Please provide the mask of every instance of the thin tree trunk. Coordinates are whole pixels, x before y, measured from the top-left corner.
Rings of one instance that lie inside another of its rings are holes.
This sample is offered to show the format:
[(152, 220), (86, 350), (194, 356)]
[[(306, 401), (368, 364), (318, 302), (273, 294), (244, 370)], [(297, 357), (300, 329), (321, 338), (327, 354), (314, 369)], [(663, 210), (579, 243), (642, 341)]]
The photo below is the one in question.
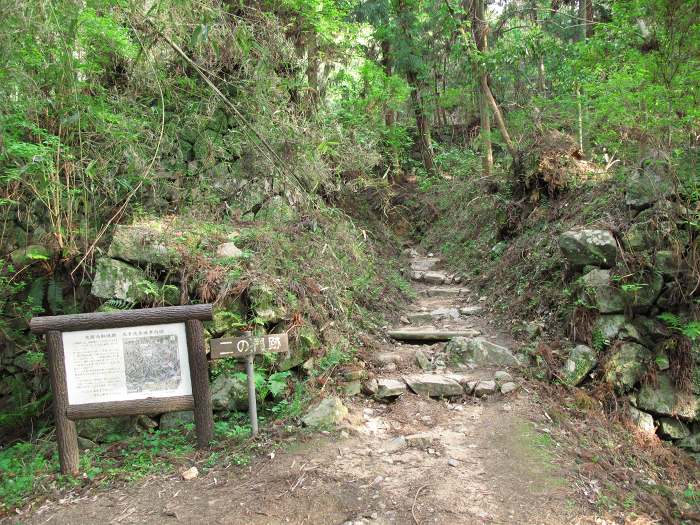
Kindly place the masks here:
[[(487, 97), (482, 86), (488, 85), (487, 72), (482, 69), (479, 73), (480, 93), (479, 100), (480, 122), (480, 133), (482, 153), (482, 166), (483, 176), (491, 176), (493, 171), (493, 153), (491, 137), (491, 128)], [(475, 41), (479, 51), (486, 52), (488, 48), (487, 28), (485, 17), (485, 7), (484, 0), (473, 0), (474, 12)]]
[(430, 126), (426, 115), (424, 109), (418, 87), (417, 75), (413, 70), (407, 73), (407, 80), (411, 90), (411, 99), (417, 127), (418, 139), (418, 146), (424, 166), (427, 172), (431, 174), (435, 173), (434, 156), (432, 149), (430, 133)]
[[(386, 76), (389, 77), (393, 74), (393, 67), (391, 57), (391, 46), (389, 40), (382, 40), (380, 45), (382, 54), (381, 65)], [(391, 127), (395, 121), (395, 114), (393, 110), (385, 106), (384, 113), (386, 126)]]
[(484, 93), (494, 115), (496, 122), (506, 144), (507, 149), (514, 160), (517, 160), (518, 153), (508, 131), (501, 111), (493, 96), (487, 81), (486, 75), (482, 75), (480, 79), (482, 92)]

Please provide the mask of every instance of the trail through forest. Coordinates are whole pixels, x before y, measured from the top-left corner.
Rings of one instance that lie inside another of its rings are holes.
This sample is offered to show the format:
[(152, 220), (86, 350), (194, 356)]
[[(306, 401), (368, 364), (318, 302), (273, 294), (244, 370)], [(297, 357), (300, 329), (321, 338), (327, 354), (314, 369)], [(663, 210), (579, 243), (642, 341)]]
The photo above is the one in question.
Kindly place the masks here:
[[(560, 455), (549, 433), (547, 416), (535, 390), (511, 369), (512, 379), (503, 374), (506, 368), (480, 367), (459, 370), (443, 365), (442, 345), (396, 343), (373, 353), (369, 366), (374, 368), (380, 391), (415, 381), (414, 389), (439, 389), (443, 379), (476, 388), (476, 394), (445, 400), (412, 393), (410, 388), (393, 400), (388, 395), (381, 402), (365, 396), (355, 396), (339, 432), (297, 436), (276, 453), (255, 458), (246, 467), (222, 465), (191, 481), (184, 481), (178, 476), (154, 479), (117, 490), (98, 492), (43, 505), (23, 522), (31, 524), (153, 523), (282, 524), (356, 524), (593, 523), (579, 503), (580, 494), (568, 471), (573, 459)], [(465, 303), (466, 288), (447, 283), (452, 277), (439, 270), (440, 259), (423, 257), (414, 252), (412, 260), (414, 285), (418, 298), (403, 315), (401, 332), (445, 332), (481, 332), (487, 340), (509, 345), (515, 343), (490, 328), (487, 319), (478, 315), (479, 306)], [(426, 360), (429, 371), (419, 369), (417, 363)]]

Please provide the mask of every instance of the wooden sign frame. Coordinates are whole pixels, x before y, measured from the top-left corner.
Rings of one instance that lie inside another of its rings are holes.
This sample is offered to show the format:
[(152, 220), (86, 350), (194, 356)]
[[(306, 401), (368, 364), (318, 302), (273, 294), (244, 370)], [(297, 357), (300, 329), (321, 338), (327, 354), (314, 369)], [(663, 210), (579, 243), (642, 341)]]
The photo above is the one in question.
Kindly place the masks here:
[[(79, 453), (75, 420), (117, 416), (166, 413), (176, 411), (193, 410), (195, 422), (198, 448), (206, 448), (213, 437), (213, 415), (209, 384), (207, 359), (202, 321), (212, 319), (212, 304), (193, 305), (154, 308), (105, 313), (94, 313), (32, 318), (30, 322), (30, 330), (36, 334), (46, 334), (47, 354), (51, 387), (54, 397), (55, 422), (61, 473), (74, 475), (78, 473), (79, 463)], [(188, 360), (192, 390), (192, 395), (138, 399), (72, 405), (69, 403), (63, 333), (87, 330), (108, 329), (184, 322)]]

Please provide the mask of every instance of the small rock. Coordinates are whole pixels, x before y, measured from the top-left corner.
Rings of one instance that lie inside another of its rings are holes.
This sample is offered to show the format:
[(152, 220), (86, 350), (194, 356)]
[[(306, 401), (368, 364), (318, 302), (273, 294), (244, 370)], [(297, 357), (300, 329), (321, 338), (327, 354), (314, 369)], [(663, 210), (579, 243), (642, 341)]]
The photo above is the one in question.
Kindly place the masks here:
[(392, 372), (397, 370), (398, 368), (397, 364), (395, 362), (391, 362), (382, 367), (382, 370), (386, 372)]
[(503, 395), (507, 394), (516, 390), (517, 390), (518, 386), (516, 383), (512, 382), (506, 382), (501, 385), (500, 390)]
[(226, 242), (219, 245), (216, 250), (216, 256), (223, 258), (225, 257), (230, 258), (239, 258), (243, 256), (244, 252), (240, 249), (232, 242)]
[(452, 458), (449, 458), (447, 462), (448, 466), (454, 467), (458, 467), (460, 464), (461, 463), (457, 460)]
[(350, 396), (354, 396), (360, 394), (362, 390), (362, 385), (360, 381), (352, 381), (346, 383), (342, 385), (342, 391), (345, 395)]
[(479, 381), (475, 387), (473, 392), (476, 397), (483, 397), (492, 394), (496, 392), (496, 385), (495, 381)]
[(376, 399), (384, 399), (398, 397), (406, 392), (406, 386), (404, 382), (398, 380), (385, 378), (377, 381), (377, 391), (375, 395)]
[(567, 385), (575, 386), (581, 383), (584, 379), (598, 363), (595, 351), (586, 345), (579, 345), (572, 349), (567, 359), (561, 372), (562, 379)]
[(654, 421), (652, 415), (638, 410), (633, 407), (629, 407), (630, 418), (640, 431), (647, 433), (653, 434), (655, 432), (655, 428)]
[(302, 423), (308, 427), (326, 427), (339, 424), (348, 414), (348, 410), (338, 398), (330, 397), (325, 399), (315, 407), (308, 411), (306, 415), (302, 418)]
[(504, 371), (498, 371), (494, 373), (494, 380), (496, 381), (497, 385), (501, 385), (504, 383), (511, 382), (513, 379), (511, 375), (508, 372)]
[(432, 368), (430, 361), (426, 354), (422, 351), (418, 349), (415, 354), (416, 361), (418, 365), (422, 370), (427, 371)]
[(364, 382), (362, 386), (363, 391), (366, 395), (373, 396), (377, 394), (378, 390), (378, 381), (373, 378)]
[(407, 447), (407, 442), (405, 437), (401, 436), (393, 439), (386, 444), (382, 449), (387, 453), (394, 453), (404, 449)]
[(479, 383), (479, 381), (474, 380), (472, 381), (467, 381), (464, 386), (465, 386), (465, 391), (469, 394), (473, 394), (476, 387)]
[(402, 324), (410, 324), (411, 321), (405, 316), (401, 316), (399, 319)]
[(183, 480), (188, 481), (197, 478), (199, 473), (197, 468), (198, 467), (194, 466), (190, 468), (185, 470), (184, 470), (180, 473)]
[(405, 441), (409, 447), (422, 448), (429, 446), (431, 444), (432, 440), (431, 436), (427, 434), (414, 434), (405, 436)]

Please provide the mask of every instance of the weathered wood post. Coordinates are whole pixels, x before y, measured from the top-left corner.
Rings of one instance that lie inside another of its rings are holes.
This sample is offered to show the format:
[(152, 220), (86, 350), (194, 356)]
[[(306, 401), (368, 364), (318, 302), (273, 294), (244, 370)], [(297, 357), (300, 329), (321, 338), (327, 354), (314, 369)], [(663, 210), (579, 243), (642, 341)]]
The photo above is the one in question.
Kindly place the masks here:
[(50, 382), (54, 400), (54, 412), (56, 435), (61, 473), (65, 475), (77, 475), (79, 467), (79, 449), (75, 422), (67, 417), (68, 397), (66, 381), (65, 363), (61, 331), (51, 330), (46, 336)]
[(199, 448), (206, 448), (213, 437), (213, 412), (208, 373), (208, 365), (206, 357), (206, 350), (204, 346), (203, 326), (201, 320), (187, 320), (186, 325), (186, 330), (190, 371), (192, 380), (192, 393), (194, 400), (194, 415), (197, 437), (197, 444)]

